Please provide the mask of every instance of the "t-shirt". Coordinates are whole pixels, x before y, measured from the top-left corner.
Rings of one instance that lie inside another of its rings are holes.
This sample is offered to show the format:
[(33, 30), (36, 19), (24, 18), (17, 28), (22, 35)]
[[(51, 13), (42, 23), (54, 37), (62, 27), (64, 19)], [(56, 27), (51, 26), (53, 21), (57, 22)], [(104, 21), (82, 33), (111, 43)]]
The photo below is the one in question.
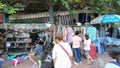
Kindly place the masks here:
[(86, 40), (85, 38), (84, 43), (84, 50), (90, 50), (91, 40), (90, 39)]
[(30, 33), (31, 43), (34, 44), (35, 44), (35, 42), (39, 36), (38, 35), (37, 33)]
[(33, 50), (35, 53), (35, 55), (41, 56), (43, 52), (43, 46), (38, 44), (37, 44), (35, 48)]
[[(55, 66), (55, 68), (70, 68), (72, 64), (71, 63), (70, 59), (69, 59), (69, 56), (72, 56), (73, 54), (72, 54), (72, 50), (69, 44), (65, 42), (61, 42), (61, 43), (55, 45), (52, 52), (52, 57), (53, 59), (56, 59), (56, 62), (54, 66)], [(61, 48), (64, 47), (65, 50), (69, 53), (69, 56), (66, 54), (66, 52)], [(61, 44), (61, 46), (59, 44)], [(63, 46), (61, 47), (61, 46)]]
[(72, 43), (73, 43), (72, 47), (75, 48), (79, 48), (80, 46), (81, 41), (82, 43), (82, 38), (78, 36), (76, 36), (76, 35), (72, 37)]

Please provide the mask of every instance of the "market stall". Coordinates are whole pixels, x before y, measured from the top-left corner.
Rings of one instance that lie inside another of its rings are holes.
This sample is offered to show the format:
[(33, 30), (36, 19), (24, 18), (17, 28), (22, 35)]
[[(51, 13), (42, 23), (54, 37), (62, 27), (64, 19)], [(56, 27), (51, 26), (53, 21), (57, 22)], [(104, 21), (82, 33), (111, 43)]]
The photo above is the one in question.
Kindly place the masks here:
[(29, 52), (29, 51), (31, 47), (30, 42), (31, 42), (29, 38), (30, 38), (30, 33), (32, 30), (36, 30), (36, 32), (39, 36), (40, 40), (42, 37), (46, 37), (48, 40), (48, 34), (45, 32), (47, 31), (49, 27), (45, 24), (9, 24), (9, 26), (7, 26), (7, 33), (6, 37), (5, 46), (6, 52), (10, 54), (19, 53), (24, 53)]
[[(99, 54), (103, 53), (105, 51), (109, 50), (109, 47), (112, 45), (120, 46), (120, 42), (119, 44), (120, 40), (118, 37), (119, 35), (119, 29), (120, 25), (119, 27), (120, 23), (119, 24), (120, 20), (120, 15), (114, 14), (104, 14), (106, 15), (101, 15), (97, 17), (90, 22), (92, 24), (100, 24), (99, 31), (98, 29), (99, 33), (99, 37), (95, 40), (94, 39), (94, 43), (96, 46)], [(117, 23), (117, 27), (116, 25)]]

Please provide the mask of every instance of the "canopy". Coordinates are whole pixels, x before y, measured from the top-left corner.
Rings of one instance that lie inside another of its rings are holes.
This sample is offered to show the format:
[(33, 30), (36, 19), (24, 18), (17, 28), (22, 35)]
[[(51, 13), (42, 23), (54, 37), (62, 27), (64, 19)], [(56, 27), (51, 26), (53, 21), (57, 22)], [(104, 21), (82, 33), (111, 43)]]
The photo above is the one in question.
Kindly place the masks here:
[(92, 20), (90, 23), (93, 24), (106, 23), (113, 23), (120, 22), (120, 15), (114, 14), (104, 14), (106, 15), (101, 15)]

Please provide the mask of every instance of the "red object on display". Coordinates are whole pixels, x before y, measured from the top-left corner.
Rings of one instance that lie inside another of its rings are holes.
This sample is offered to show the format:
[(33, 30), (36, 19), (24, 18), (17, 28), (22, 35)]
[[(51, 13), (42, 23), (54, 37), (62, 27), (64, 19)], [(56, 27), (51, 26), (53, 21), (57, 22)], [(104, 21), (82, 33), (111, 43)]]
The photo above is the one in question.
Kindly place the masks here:
[(97, 58), (97, 54), (95, 45), (92, 43), (90, 47), (90, 51), (89, 52), (90, 56), (94, 59)]
[(3, 23), (3, 14), (0, 14), (0, 23)]

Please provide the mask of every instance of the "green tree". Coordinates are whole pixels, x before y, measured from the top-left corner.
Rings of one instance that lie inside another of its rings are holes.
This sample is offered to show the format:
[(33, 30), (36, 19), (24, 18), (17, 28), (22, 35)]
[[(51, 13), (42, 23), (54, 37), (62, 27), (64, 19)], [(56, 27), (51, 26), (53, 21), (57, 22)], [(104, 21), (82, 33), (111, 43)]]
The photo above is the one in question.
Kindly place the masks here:
[(5, 3), (7, 4), (0, 2), (0, 13), (13, 14), (17, 13), (16, 12), (14, 8), (9, 4)]
[(120, 8), (119, 9), (120, 5), (120, 0), (91, 0), (89, 4), (89, 8), (90, 10), (94, 10), (96, 12), (101, 14), (110, 13), (118, 13)]

